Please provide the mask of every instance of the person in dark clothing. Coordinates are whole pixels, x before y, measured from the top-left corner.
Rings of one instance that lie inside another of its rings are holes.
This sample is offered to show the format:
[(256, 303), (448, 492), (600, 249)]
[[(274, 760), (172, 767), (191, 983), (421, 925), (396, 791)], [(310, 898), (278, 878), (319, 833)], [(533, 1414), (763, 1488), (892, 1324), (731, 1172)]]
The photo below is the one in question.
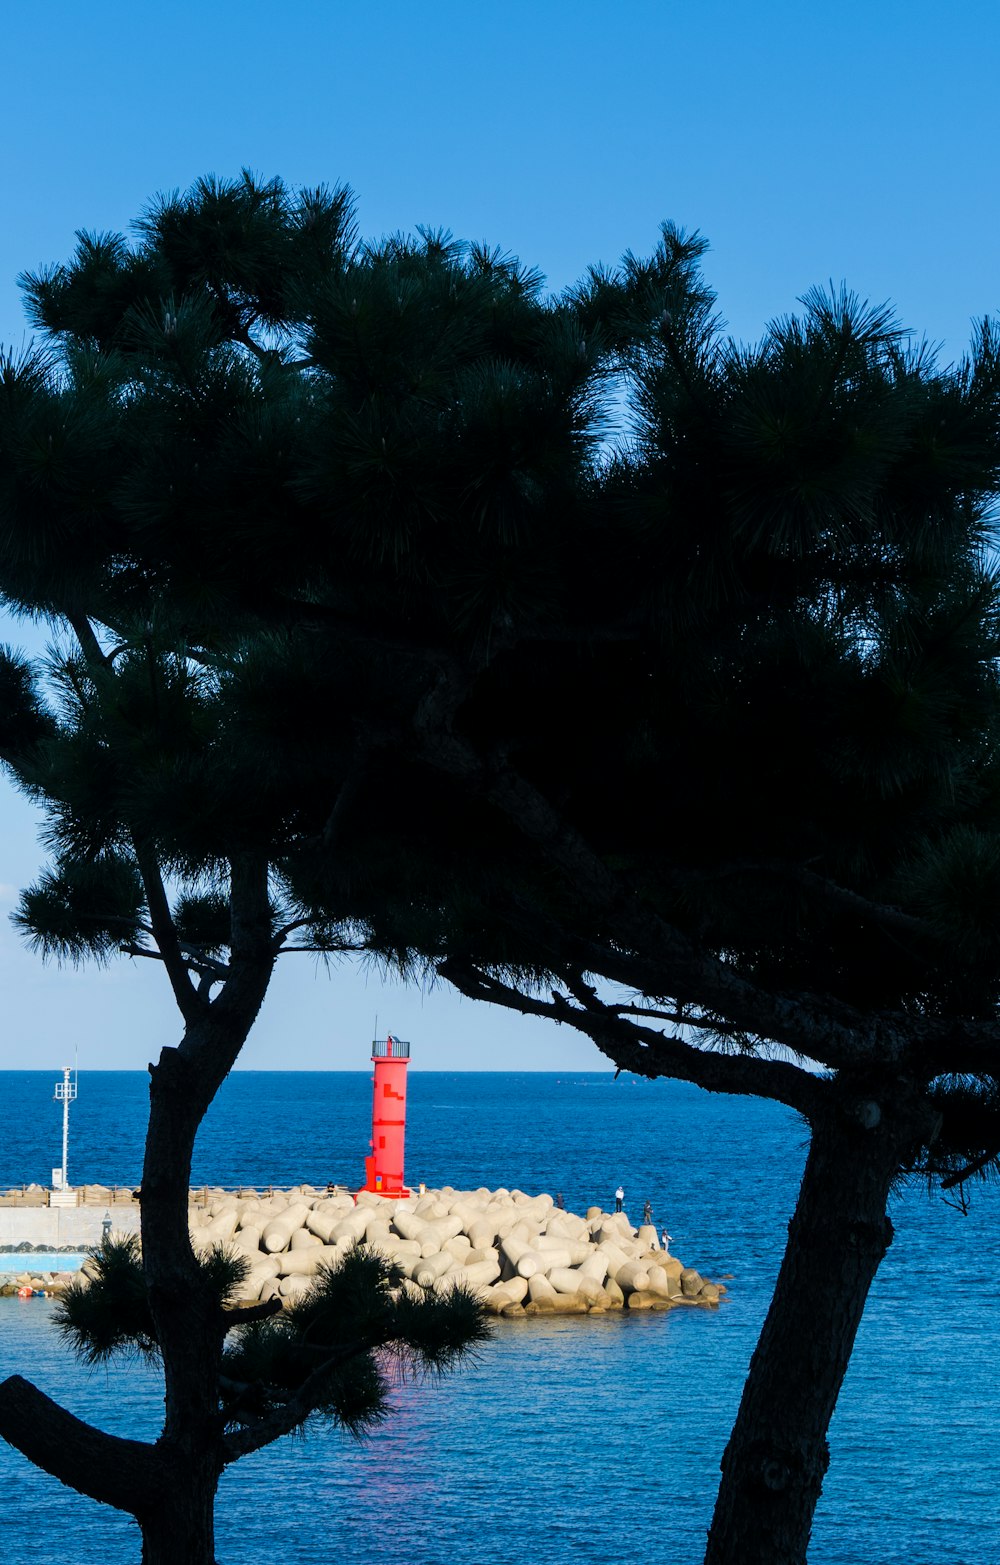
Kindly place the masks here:
[(643, 1212), (643, 1225), (651, 1225), (653, 1221), (651, 1202), (647, 1199), (645, 1202)]

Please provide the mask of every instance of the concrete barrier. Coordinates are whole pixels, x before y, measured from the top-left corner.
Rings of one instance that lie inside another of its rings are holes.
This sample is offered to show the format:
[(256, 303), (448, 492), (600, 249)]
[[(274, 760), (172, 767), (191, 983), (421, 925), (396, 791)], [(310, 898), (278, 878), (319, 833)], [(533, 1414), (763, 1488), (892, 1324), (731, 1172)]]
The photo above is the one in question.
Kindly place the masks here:
[(277, 1262), (280, 1276), (296, 1275), (314, 1276), (322, 1262), (335, 1267), (343, 1260), (344, 1251), (341, 1247), (319, 1245), (303, 1250), (287, 1250), (271, 1257)]
[(448, 1251), (440, 1251), (427, 1257), (422, 1257), (419, 1267), (414, 1269), (413, 1276), (415, 1281), (422, 1287), (426, 1289), (432, 1288), (434, 1283), (456, 1266), (455, 1258)]
[[(81, 1250), (99, 1245), (102, 1235), (105, 1209), (96, 1206), (69, 1208), (23, 1207), (0, 1207), (0, 1249), (14, 1249), (25, 1243), (50, 1249), (70, 1248)], [(139, 1229), (139, 1210), (137, 1206), (108, 1208), (115, 1233), (136, 1233)]]
[[(459, 1284), (477, 1292), (490, 1312), (514, 1317), (542, 1313), (600, 1313), (616, 1309), (661, 1309), (683, 1304), (717, 1309), (724, 1290), (661, 1249), (653, 1227), (632, 1228), (625, 1213), (611, 1214), (593, 1206), (584, 1217), (555, 1207), (550, 1195), (533, 1196), (515, 1189), (458, 1191), (446, 1186), (413, 1200), (391, 1199), (361, 1191), (356, 1206), (350, 1198), (300, 1186), (288, 1191), (234, 1193), (203, 1186), (188, 1209), (192, 1243), (200, 1254), (218, 1244), (251, 1263), (239, 1295), (246, 1302), (277, 1297), (291, 1302), (312, 1285), (319, 1265), (338, 1266), (352, 1245), (362, 1239), (395, 1265), (404, 1278), (400, 1286), (419, 1299), (431, 1290), (442, 1295)], [(104, 1219), (103, 1207), (0, 1206), (0, 1247), (10, 1249), (24, 1243), (52, 1249), (88, 1249), (100, 1243)], [(139, 1224), (138, 1206), (115, 1207), (114, 1232), (137, 1232)]]
[(285, 1211), (270, 1220), (264, 1228), (262, 1236), (262, 1247), (270, 1253), (275, 1253), (286, 1248), (294, 1231), (303, 1226), (308, 1215), (310, 1208), (303, 1203), (296, 1203), (287, 1207)]

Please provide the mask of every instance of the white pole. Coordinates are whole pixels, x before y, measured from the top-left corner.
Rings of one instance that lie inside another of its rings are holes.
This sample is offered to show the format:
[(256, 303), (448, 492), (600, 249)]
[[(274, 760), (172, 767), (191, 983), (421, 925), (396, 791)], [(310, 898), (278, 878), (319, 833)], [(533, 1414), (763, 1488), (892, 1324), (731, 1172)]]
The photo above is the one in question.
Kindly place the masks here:
[(68, 1123), (69, 1103), (77, 1097), (77, 1085), (70, 1081), (71, 1067), (67, 1066), (63, 1070), (63, 1082), (56, 1084), (54, 1096), (57, 1101), (61, 1100), (63, 1105), (63, 1136), (61, 1182), (61, 1189), (68, 1189)]
[(63, 1121), (62, 1181), (62, 1189), (68, 1188), (67, 1166), (68, 1162), (68, 1129), (69, 1107), (69, 1088), (70, 1070), (67, 1066), (64, 1070)]

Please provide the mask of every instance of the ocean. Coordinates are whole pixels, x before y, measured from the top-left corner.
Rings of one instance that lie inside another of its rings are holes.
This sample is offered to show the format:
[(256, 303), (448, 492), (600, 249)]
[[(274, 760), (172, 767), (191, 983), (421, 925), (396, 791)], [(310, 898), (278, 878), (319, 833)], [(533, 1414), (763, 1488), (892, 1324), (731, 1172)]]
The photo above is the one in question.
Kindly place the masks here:
[[(569, 1210), (609, 1204), (620, 1181), (634, 1223), (648, 1198), (678, 1257), (713, 1279), (732, 1274), (720, 1309), (500, 1323), (477, 1363), (446, 1378), (399, 1386), (392, 1423), (366, 1444), (325, 1429), (272, 1446), (230, 1469), (220, 1488), (217, 1537), (220, 1565), (279, 1555), (289, 1565), (325, 1565), (336, 1549), (357, 1565), (479, 1565), (513, 1553), (544, 1557), (554, 1565), (637, 1558), (699, 1561), (716, 1491), (719, 1463), (778, 1266), (804, 1156), (807, 1130), (791, 1111), (765, 1101), (714, 1097), (683, 1084), (595, 1074), (412, 1071), (409, 1080), (406, 1171), (409, 1183), (561, 1192)], [(1000, 1359), (996, 1264), (1000, 1191), (978, 1186), (965, 1216), (922, 1188), (905, 1188), (893, 1198), (894, 1243), (876, 1281), (831, 1432), (831, 1462), (810, 1548), (811, 1565), (1000, 1565), (1000, 1450), (995, 1435)], [(360, 1181), (370, 1128), (370, 1074), (237, 1072), (228, 1079), (204, 1124), (196, 1152), (194, 1182), (227, 1186)], [(79, 1414), (124, 1435), (155, 1435), (161, 1395), (155, 1376), (140, 1366), (89, 1373), (68, 1356), (51, 1327), (47, 1301), (0, 1299), (0, 1374), (23, 1373)], [(125, 1565), (138, 1559), (138, 1535), (127, 1519), (68, 1492), (0, 1441), (4, 1555), (43, 1565)], [(148, 1080), (143, 1073), (87, 1072), (70, 1112), (70, 1182), (138, 1183)], [(52, 1101), (53, 1073), (0, 1072), (0, 1188), (48, 1179), (61, 1157), (61, 1109)]]

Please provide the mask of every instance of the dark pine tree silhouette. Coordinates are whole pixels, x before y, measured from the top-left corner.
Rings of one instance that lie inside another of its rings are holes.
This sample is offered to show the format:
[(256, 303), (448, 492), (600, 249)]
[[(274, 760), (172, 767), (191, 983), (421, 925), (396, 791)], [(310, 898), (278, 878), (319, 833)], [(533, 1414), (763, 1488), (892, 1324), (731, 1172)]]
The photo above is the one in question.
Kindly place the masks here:
[(16, 920), (40, 949), (74, 961), (125, 953), (162, 962), (182, 1017), (183, 1037), (150, 1066), (150, 1108), (141, 1186), (141, 1257), (133, 1240), (101, 1247), (96, 1281), (72, 1290), (62, 1305), (63, 1327), (87, 1359), (95, 1362), (137, 1350), (161, 1362), (165, 1389), (165, 1425), (154, 1444), (122, 1439), (83, 1423), (17, 1375), (0, 1383), (0, 1433), (33, 1461), (84, 1494), (129, 1512), (140, 1525), (144, 1562), (213, 1562), (214, 1496), (224, 1466), (319, 1417), (360, 1433), (387, 1416), (391, 1365), (443, 1369), (459, 1362), (485, 1335), (481, 1305), (466, 1292), (412, 1299), (398, 1270), (375, 1252), (357, 1249), (279, 1320), (280, 1300), (241, 1305), (240, 1283), (247, 1265), (219, 1251), (205, 1264), (194, 1256), (186, 1229), (192, 1153), (200, 1121), (246, 1040), (278, 960), (308, 940), (328, 953), (351, 948), (347, 927), (312, 929), (282, 895), (279, 857), (288, 834), (228, 763), (223, 685), (182, 656), (156, 649), (151, 631), (102, 651), (87, 619), (78, 619), (79, 650), (51, 660), (46, 703), (33, 696), (26, 669), (8, 656), (2, 665), (7, 697), (4, 744), (23, 786), (45, 803), (56, 862), (23, 897)]
[[(995, 1168), (998, 1149), (998, 614), (991, 548), (1000, 381), (994, 329), (984, 323), (965, 362), (944, 370), (891, 319), (845, 292), (807, 294), (800, 317), (776, 322), (752, 350), (726, 340), (699, 268), (705, 245), (667, 225), (653, 257), (595, 271), (559, 299), (508, 257), (431, 233), (361, 245), (345, 193), (293, 193), (246, 177), (157, 203), (136, 238), (83, 238), (73, 263), (27, 281), (29, 305), (57, 358), (7, 365), (0, 414), (4, 531), (0, 586), (11, 604), (55, 618), (76, 640), (51, 670), (48, 700), (16, 658), (4, 665), (2, 752), (22, 784), (48, 802), (57, 865), (22, 904), (21, 920), (45, 949), (70, 955), (128, 949), (163, 960), (186, 1021), (185, 1041), (154, 1067), (142, 1220), (146, 1295), (175, 1408), (166, 1450), (220, 1423), (218, 1390), (192, 1392), (195, 1358), (219, 1354), (219, 1295), (189, 1254), (184, 1203), (193, 1134), (263, 997), (277, 947), (363, 946), (405, 964), (430, 966), (470, 995), (581, 1028), (621, 1068), (789, 1103), (809, 1123), (810, 1147), (785, 1259), (727, 1452), (707, 1557), (713, 1565), (801, 1563), (827, 1462), (826, 1433), (871, 1282), (892, 1235), (885, 1204), (892, 1182), (912, 1173), (958, 1186)], [(0, 1431), (11, 1436), (10, 1383), (0, 1390)], [(629, 433), (612, 448), (608, 424), (617, 415)]]

